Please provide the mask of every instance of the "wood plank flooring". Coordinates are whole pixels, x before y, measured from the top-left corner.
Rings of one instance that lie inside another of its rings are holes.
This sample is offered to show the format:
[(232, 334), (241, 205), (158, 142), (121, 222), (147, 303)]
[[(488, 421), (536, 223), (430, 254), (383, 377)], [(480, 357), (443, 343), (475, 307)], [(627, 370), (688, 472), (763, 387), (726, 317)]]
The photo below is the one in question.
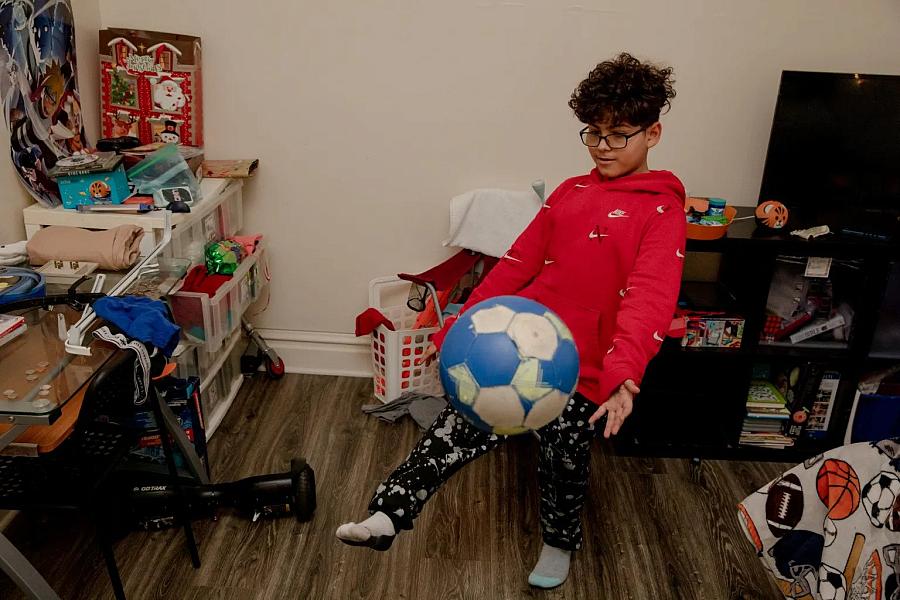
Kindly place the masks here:
[[(291, 458), (305, 455), (316, 470), (319, 509), (310, 524), (285, 519), (253, 523), (224, 510), (217, 521), (196, 522), (194, 529), (201, 546), (202, 568), (192, 570), (180, 531), (134, 532), (116, 544), (116, 553), (129, 599), (228, 600), (283, 599), (455, 599), (774, 600), (781, 597), (738, 528), (735, 503), (786, 469), (788, 465), (707, 461), (693, 478), (686, 460), (616, 457), (605, 443), (595, 443), (590, 500), (585, 511), (585, 543), (564, 586), (548, 592), (531, 589), (525, 579), (540, 549), (534, 439), (523, 435), (462, 470), (431, 501), (413, 531), (402, 534), (386, 554), (342, 545), (332, 537), (337, 524), (362, 517), (370, 494), (383, 477), (406, 456), (419, 434), (411, 419), (393, 426), (362, 414), (358, 407), (371, 401), (369, 380), (290, 374), (277, 383), (258, 378), (247, 383), (209, 447), (215, 482), (286, 469)], [(64, 599), (89, 600), (113, 598), (106, 572), (87, 520), (31, 517), (12, 538)], [(25, 597), (0, 572), (0, 599), (19, 599)]]

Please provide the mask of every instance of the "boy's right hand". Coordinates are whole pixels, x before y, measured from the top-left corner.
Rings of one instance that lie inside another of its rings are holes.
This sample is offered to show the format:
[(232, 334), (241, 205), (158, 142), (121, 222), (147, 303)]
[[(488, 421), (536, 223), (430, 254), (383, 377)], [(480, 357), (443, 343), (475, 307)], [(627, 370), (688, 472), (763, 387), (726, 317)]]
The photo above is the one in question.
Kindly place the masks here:
[(428, 366), (434, 359), (437, 354), (437, 349), (434, 344), (430, 344), (426, 349), (423, 355), (415, 360), (415, 365), (421, 365)]

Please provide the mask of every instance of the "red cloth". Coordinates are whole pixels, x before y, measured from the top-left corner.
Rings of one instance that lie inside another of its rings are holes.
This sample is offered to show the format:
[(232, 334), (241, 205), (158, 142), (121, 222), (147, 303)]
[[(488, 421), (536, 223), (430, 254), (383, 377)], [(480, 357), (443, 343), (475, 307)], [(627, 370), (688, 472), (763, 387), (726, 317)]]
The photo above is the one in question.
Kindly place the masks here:
[(197, 265), (189, 271), (187, 275), (180, 291), (190, 292), (205, 293), (211, 297), (214, 296), (219, 287), (231, 279), (231, 275), (223, 275), (217, 274), (209, 275), (205, 265)]
[(395, 331), (393, 323), (381, 312), (374, 308), (368, 308), (356, 317), (356, 336), (368, 335), (374, 331), (378, 326), (383, 324), (388, 330)]
[[(543, 208), (470, 297), (461, 312), (489, 297), (512, 294), (536, 300), (554, 311), (571, 329), (581, 357), (578, 391), (597, 404), (605, 403), (612, 392), (628, 378), (639, 384), (648, 362), (658, 351), (672, 321), (680, 286), (685, 244), (684, 187), (669, 171), (652, 171), (610, 180), (602, 180), (596, 171), (564, 181), (547, 200)], [(454, 318), (450, 319), (433, 340), (439, 348)]]

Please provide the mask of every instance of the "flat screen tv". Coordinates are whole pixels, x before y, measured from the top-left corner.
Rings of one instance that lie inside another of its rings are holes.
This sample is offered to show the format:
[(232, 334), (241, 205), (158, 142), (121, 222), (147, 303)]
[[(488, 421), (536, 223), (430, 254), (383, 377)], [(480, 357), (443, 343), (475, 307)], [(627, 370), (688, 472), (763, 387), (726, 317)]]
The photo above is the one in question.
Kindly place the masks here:
[(900, 76), (817, 72), (783, 71), (781, 78), (761, 186), (759, 202), (772, 199), (783, 202), (796, 217), (794, 225), (820, 223), (838, 225), (850, 222), (887, 222), (895, 224), (900, 212)]

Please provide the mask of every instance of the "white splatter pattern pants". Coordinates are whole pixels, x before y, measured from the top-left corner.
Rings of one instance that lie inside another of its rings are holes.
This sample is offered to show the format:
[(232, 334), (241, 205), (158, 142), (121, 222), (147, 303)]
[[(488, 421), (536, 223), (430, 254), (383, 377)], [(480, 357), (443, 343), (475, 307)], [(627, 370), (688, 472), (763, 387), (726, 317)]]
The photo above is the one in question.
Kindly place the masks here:
[[(588, 418), (598, 407), (577, 392), (570, 400), (561, 416), (540, 430), (539, 482), (540, 486), (540, 517), (544, 542), (558, 548), (575, 551), (581, 547), (582, 535), (580, 515), (585, 502), (590, 460), (590, 443), (596, 431), (588, 427)], [(391, 518), (397, 530), (410, 529), (427, 501), (441, 485), (463, 466), (497, 446), (505, 437), (485, 432), (471, 425), (449, 403), (424, 434), (405, 461), (378, 487), (369, 507), (369, 513), (383, 512)], [(600, 422), (595, 430), (602, 431)]]

